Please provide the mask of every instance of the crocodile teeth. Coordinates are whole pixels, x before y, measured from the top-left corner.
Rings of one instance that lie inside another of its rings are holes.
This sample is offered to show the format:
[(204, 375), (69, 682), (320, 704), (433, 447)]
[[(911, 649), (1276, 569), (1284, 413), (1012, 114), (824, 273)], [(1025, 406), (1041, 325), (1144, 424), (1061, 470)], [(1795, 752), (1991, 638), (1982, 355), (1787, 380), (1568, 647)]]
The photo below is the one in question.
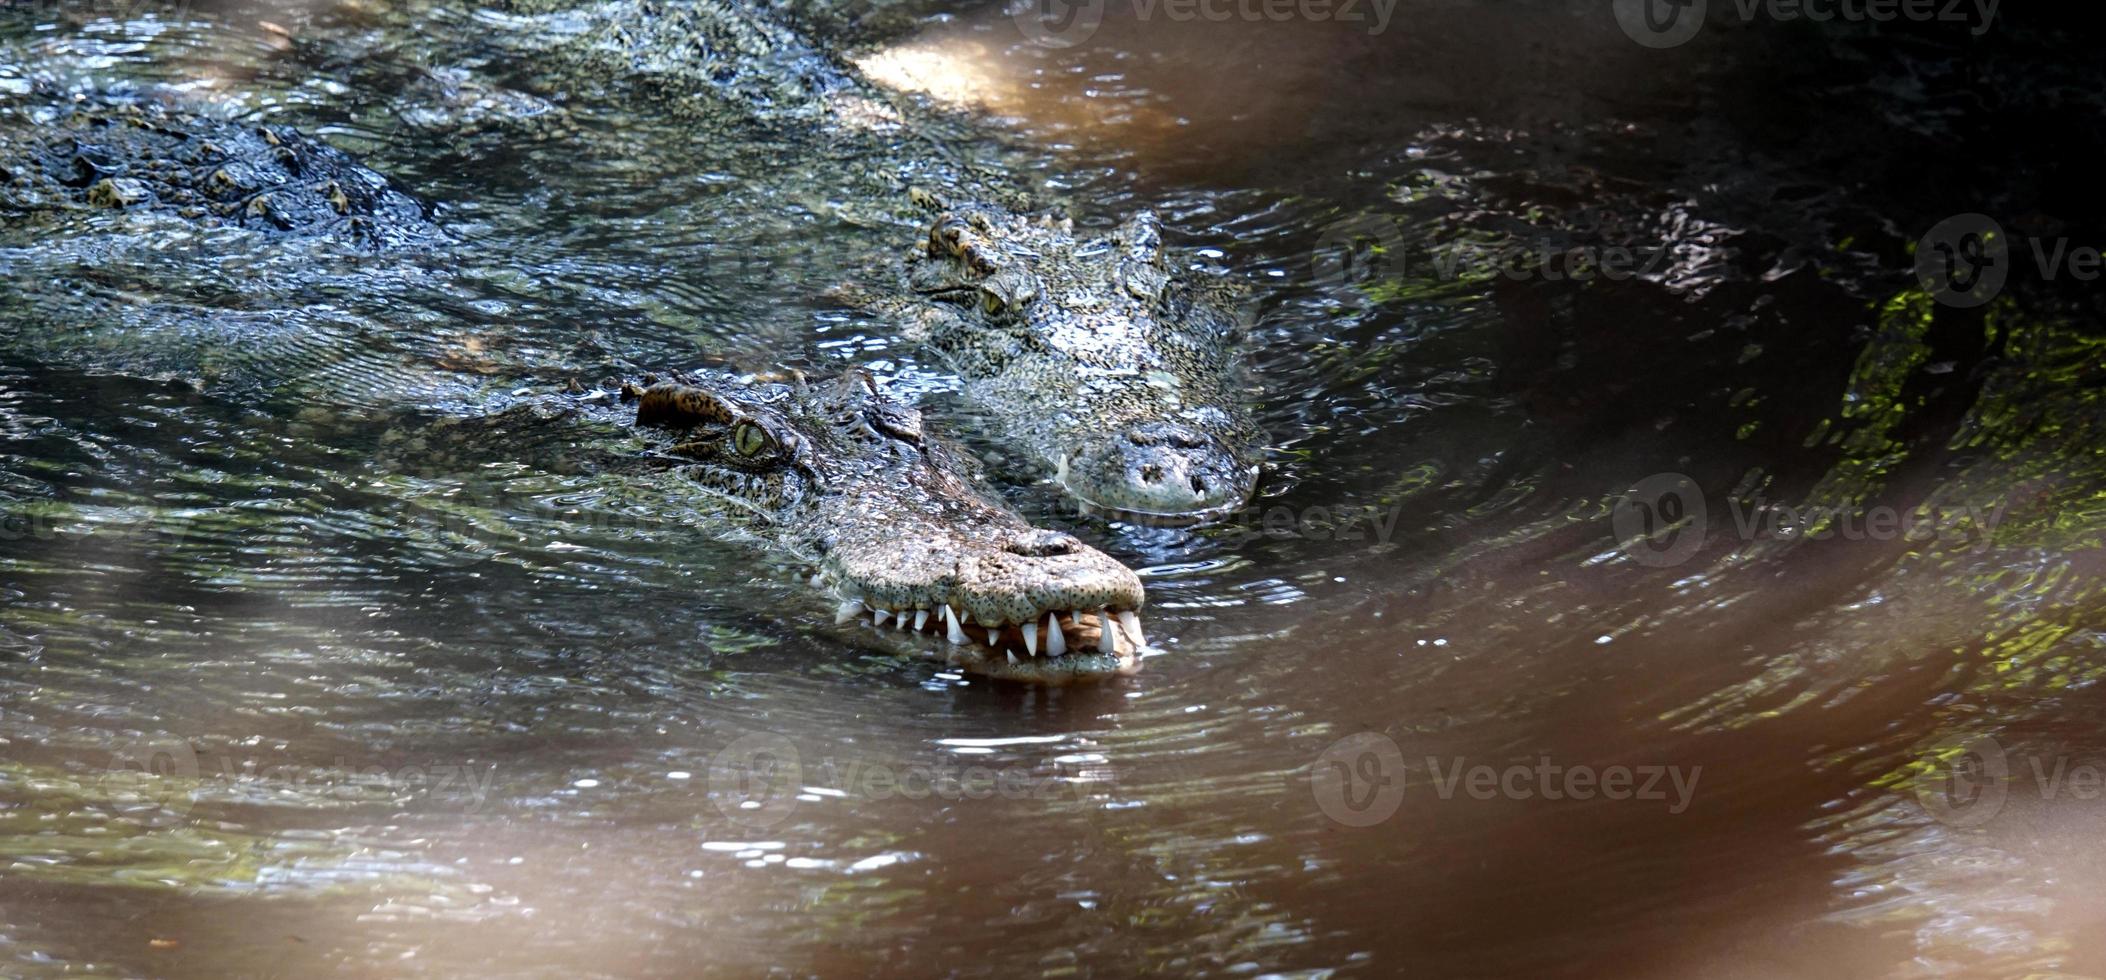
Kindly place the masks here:
[(1100, 638), (1098, 642), (1098, 649), (1101, 654), (1115, 655), (1117, 651), (1116, 634), (1108, 610), (1099, 609), (1097, 614), (1100, 627)]
[(1020, 662), (1012, 650), (1004, 650), (1009, 665), (1015, 665)]
[(947, 605), (944, 608), (948, 630), (948, 641), (953, 644), (962, 644), (967, 642), (968, 638), (961, 628), (957, 613), (954, 607)]
[(891, 615), (890, 610), (882, 609), (874, 609), (872, 614), (874, 625), (883, 626)]
[(858, 616), (864, 608), (860, 600), (848, 599), (842, 601), (837, 608), (835, 621), (836, 625), (848, 623)]
[(1057, 618), (1057, 613), (1048, 612), (1046, 624), (1047, 632), (1046, 640), (1047, 656), (1052, 657), (1061, 657), (1066, 651), (1065, 640)]
[(915, 615), (913, 627), (916, 631), (920, 631), (926, 626), (930, 613), (928, 609), (917, 609)]
[(1121, 626), (1137, 648), (1145, 648), (1147, 645), (1137, 613), (1132, 610), (1118, 612), (1118, 620)]
[(1038, 626), (1035, 621), (1028, 621), (1020, 625), (1026, 651), (1032, 656), (1037, 656), (1037, 634)]

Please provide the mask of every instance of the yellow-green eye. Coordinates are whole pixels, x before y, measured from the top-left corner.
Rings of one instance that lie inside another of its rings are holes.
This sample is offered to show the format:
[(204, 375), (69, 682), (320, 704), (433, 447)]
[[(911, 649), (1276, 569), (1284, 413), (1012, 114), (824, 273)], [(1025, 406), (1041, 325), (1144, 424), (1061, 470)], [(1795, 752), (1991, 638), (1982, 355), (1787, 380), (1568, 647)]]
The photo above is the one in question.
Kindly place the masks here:
[(751, 423), (740, 423), (733, 431), (733, 446), (739, 454), (750, 457), (760, 455), (767, 450), (772, 443), (772, 438), (758, 426)]
[(1001, 297), (992, 291), (982, 291), (982, 305), (986, 313), (993, 314), (1001, 312), (1005, 305)]

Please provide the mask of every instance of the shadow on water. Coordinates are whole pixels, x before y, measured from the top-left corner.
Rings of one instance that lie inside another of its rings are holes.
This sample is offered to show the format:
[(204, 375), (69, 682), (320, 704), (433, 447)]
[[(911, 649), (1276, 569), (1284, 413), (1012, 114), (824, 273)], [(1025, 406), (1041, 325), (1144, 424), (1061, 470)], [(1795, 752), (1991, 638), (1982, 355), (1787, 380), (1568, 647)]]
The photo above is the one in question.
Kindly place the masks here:
[[(1154, 206), (1178, 242), (1260, 286), (1253, 371), (1273, 469), (1250, 511), (1211, 529), (1141, 528), (1073, 514), (1029, 467), (1009, 465), (947, 401), (948, 378), (821, 294), (912, 233), (830, 199), (825, 148), (777, 144), (782, 174), (756, 177), (753, 147), (708, 145), (615, 89), (563, 91), (462, 26), (453, 12), (394, 16), (360, 6), (129, 8), (109, 17), (8, 10), (1, 80), (174, 82), (226, 112), (315, 130), (434, 200), (459, 248), (437, 260), (157, 229), (7, 229), (0, 384), (0, 972), (177, 975), (792, 972), (1422, 972), (1432, 975), (1828, 977), (2105, 973), (2098, 680), (2106, 619), (2106, 338), (2092, 281), (2039, 269), (2034, 255), (2101, 241), (2096, 181), (2098, 73), (2081, 44), (2012, 12), (1978, 37), (1959, 24), (1744, 23), (1721, 12), (1686, 46), (1642, 47), (1595, 5), (1398, 3), (1386, 22), (1193, 20), (1112, 3), (1086, 44), (1030, 44), (1007, 11), (978, 6), (856, 23), (852, 62), (898, 94), (981, 115), (985, 148), (1087, 222)], [(994, 458), (1019, 506), (1145, 569), (1158, 654), (1130, 681), (1091, 690), (1024, 691), (875, 652), (769, 562), (683, 522), (677, 490), (562, 465), (574, 443), (503, 453), (445, 442), (433, 421), (502, 405), (511, 378), (691, 361), (871, 362)], [(1972, 211), (1999, 221), (2016, 257), (2001, 293), (1975, 306), (1918, 279), (1919, 239)], [(204, 391), (162, 383), (227, 334), (254, 338)]]

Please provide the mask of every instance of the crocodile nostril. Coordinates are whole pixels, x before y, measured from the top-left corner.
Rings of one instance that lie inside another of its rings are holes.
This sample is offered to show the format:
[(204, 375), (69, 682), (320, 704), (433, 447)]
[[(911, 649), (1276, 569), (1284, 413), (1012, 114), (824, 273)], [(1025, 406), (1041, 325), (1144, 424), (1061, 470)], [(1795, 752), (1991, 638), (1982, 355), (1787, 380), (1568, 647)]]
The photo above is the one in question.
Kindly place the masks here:
[(1202, 498), (1206, 496), (1208, 489), (1206, 482), (1202, 476), (1195, 474), (1190, 477), (1190, 485), (1195, 495)]
[(1025, 557), (1057, 557), (1076, 553), (1082, 547), (1078, 540), (1065, 533), (1041, 530), (1034, 530), (1016, 535), (1004, 545), (1004, 550), (1009, 553)]

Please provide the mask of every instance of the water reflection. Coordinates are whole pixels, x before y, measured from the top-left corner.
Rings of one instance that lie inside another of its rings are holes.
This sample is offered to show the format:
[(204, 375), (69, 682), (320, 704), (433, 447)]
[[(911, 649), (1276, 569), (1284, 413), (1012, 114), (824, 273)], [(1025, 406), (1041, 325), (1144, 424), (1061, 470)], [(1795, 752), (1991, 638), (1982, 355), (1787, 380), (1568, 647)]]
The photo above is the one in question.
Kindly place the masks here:
[[(2042, 180), (1953, 160), (1896, 183), (1892, 147), (1982, 115), (1949, 39), (1722, 32), (1676, 55), (1635, 49), (1609, 22), (1554, 6), (1411, 5), (1378, 37), (1327, 25), (1189, 25), (1110, 16), (1093, 45), (1053, 51), (1005, 33), (1006, 13), (974, 9), (864, 50), (879, 81), (997, 117), (971, 147), (1023, 171), (1085, 216), (1154, 205), (1183, 242), (1264, 287), (1256, 358), (1274, 468), (1252, 513), (1221, 528), (1136, 528), (1072, 514), (1049, 486), (1017, 485), (1018, 504), (1145, 567), (1160, 654), (1130, 683), (1076, 692), (1011, 689), (875, 652), (753, 552), (687, 527), (676, 487), (584, 466), (596, 434), (567, 430), (495, 446), (443, 423), (504, 408), (515, 381), (677, 364), (722, 351), (756, 362), (868, 360), (952, 419), (947, 378), (822, 296), (902, 233), (857, 206), (827, 149), (784, 138), (782, 172), (761, 175), (625, 90), (560, 91), (454, 11), (216, 6), (82, 18), (8, 12), (3, 81), (167, 83), (228, 113), (318, 130), (439, 202), (448, 249), (388, 255), (96, 217), (4, 233), (0, 381), (0, 972), (436, 974), (935, 970), (1259, 972), (1364, 968), (1450, 974), (1829, 976), (2099, 972), (2097, 804), (2079, 791), (2098, 753), (2103, 412), (2094, 299), (2065, 283), (2024, 285), (1979, 311), (1947, 308), (1910, 279), (1907, 248), (1949, 205), (1915, 182), (1959, 181), (2030, 227), (2083, 221), (2085, 197), (2036, 135), (2000, 130)], [(1396, 746), (1401, 802), (1364, 828), (1327, 813), (1313, 789), (1327, 748), (1364, 733)], [(1689, 773), (1685, 802), (1445, 785), (1460, 770)], [(1705, 514), (1683, 559), (1662, 563), (1616, 526), (1628, 487), (1673, 473)], [(1615, 247), (1660, 250), (1653, 272), (1581, 282), (1542, 269)], [(2052, 46), (2037, 73), (1999, 88), (2018, 106), (2083, 104)], [(1813, 534), (1873, 511), (1968, 516), (1927, 534)], [(214, 357), (206, 391), (163, 383)]]

